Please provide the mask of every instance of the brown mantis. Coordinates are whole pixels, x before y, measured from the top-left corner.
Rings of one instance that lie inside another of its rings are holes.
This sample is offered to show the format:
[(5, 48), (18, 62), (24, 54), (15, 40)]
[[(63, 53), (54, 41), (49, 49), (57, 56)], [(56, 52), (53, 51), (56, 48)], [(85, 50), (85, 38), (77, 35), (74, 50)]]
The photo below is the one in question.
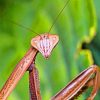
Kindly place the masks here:
[[(29, 50), (20, 62), (19, 62), (14, 70), (8, 80), (5, 84), (3, 88), (1, 89), (0, 94), (0, 100), (4, 100), (7, 99), (7, 98), (11, 92), (15, 87), (18, 82), (25, 72), (27, 70), (29, 70), (30, 76), (30, 87), (31, 99), (34, 100), (41, 100), (40, 92), (39, 87), (38, 73), (36, 68), (35, 67), (35, 58), (38, 52), (38, 51), (46, 58), (48, 58), (50, 56), (51, 52), (58, 42), (59, 41), (59, 37), (57, 35), (53, 35), (46, 33), (45, 34), (39, 35), (32, 39), (31, 42), (31, 48)], [(88, 100), (93, 100), (97, 92), (100, 85), (99, 84), (99, 79), (100, 75), (99, 68), (95, 65), (92, 66), (85, 70), (79, 75), (71, 82), (62, 90), (56, 95), (53, 98), (52, 96), (52, 100), (67, 100), (76, 98), (81, 92), (85, 91), (85, 89), (91, 86), (93, 86), (93, 90)], [(93, 73), (94, 75), (92, 78)]]

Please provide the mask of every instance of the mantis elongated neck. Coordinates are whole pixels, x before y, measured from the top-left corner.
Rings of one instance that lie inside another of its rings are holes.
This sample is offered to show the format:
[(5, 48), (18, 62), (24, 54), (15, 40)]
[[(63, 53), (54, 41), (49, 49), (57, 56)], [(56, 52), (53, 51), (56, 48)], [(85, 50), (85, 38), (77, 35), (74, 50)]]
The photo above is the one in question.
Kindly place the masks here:
[(35, 59), (36, 55), (38, 51), (32, 47), (31, 47), (25, 55), (16, 66), (15, 68), (8, 79), (3, 87), (0, 92), (0, 100), (6, 100), (9, 95), (15, 87), (26, 71), (30, 65)]

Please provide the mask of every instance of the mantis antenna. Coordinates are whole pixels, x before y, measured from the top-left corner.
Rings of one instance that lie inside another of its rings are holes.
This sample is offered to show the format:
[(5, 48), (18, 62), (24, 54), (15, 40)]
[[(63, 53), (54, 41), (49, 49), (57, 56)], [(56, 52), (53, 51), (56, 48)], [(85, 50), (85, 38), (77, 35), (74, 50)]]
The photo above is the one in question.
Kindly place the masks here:
[(41, 38), (40, 34), (39, 34), (31, 29), (32, 28), (29, 28), (18, 23), (12, 20), (8, 19), (6, 20), (8, 20), (12, 23), (21, 27), (27, 30), (33, 32), (31, 33), (35, 33), (35, 34), (40, 36)]
[[(64, 6), (56, 17), (51, 26), (48, 32), (49, 34), (50, 32), (58, 19), (61, 14), (67, 5), (70, 1), (71, 0), (67, 0), (67, 1)], [(31, 33), (35, 33), (35, 34), (40, 36), (40, 37), (42, 36), (38, 33), (32, 30), (32, 29), (25, 26), (14, 21), (9, 19), (6, 20), (8, 20), (12, 23), (21, 27), (28, 30), (29, 31), (33, 32)]]
[(55, 24), (61, 14), (69, 2), (71, 0), (67, 0), (67, 1), (64, 6), (56, 17), (51, 26), (48, 32), (49, 34), (51, 30)]

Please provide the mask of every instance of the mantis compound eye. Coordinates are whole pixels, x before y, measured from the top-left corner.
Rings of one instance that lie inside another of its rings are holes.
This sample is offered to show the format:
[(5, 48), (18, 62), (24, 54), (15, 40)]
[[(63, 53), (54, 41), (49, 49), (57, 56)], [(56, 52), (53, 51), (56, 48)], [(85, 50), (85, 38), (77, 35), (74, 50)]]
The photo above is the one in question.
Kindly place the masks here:
[(46, 58), (48, 58), (51, 54), (51, 52), (58, 42), (59, 41), (59, 37), (57, 35), (53, 35), (52, 33), (52, 35), (47, 33), (45, 34), (40, 35), (42, 36), (37, 36), (31, 40), (31, 45), (40, 52), (41, 52), (42, 55)]

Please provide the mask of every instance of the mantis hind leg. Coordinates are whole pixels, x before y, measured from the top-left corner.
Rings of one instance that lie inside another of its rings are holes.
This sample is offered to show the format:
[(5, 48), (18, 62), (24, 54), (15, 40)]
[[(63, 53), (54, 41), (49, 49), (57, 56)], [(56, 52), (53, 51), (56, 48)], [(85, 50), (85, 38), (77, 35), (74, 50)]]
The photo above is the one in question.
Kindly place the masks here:
[(89, 86), (87, 87), (93, 86), (93, 89), (90, 95), (87, 99), (88, 100), (93, 100), (96, 95), (98, 90), (100, 87), (100, 71), (98, 67), (96, 66), (92, 67), (94, 68), (95, 77), (89, 80), (86, 84), (86, 86)]
[(85, 70), (83, 71), (74, 79), (65, 87), (53, 97), (52, 96), (51, 100), (73, 100), (77, 98), (78, 96), (84, 92), (85, 92), (86, 89), (92, 86), (93, 86), (93, 89), (88, 99), (87, 97), (87, 100), (93, 100), (96, 95), (98, 90), (100, 86), (99, 82), (100, 84), (100, 80), (99, 77), (100, 79), (100, 74), (99, 67), (95, 65), (93, 65), (91, 66)]

